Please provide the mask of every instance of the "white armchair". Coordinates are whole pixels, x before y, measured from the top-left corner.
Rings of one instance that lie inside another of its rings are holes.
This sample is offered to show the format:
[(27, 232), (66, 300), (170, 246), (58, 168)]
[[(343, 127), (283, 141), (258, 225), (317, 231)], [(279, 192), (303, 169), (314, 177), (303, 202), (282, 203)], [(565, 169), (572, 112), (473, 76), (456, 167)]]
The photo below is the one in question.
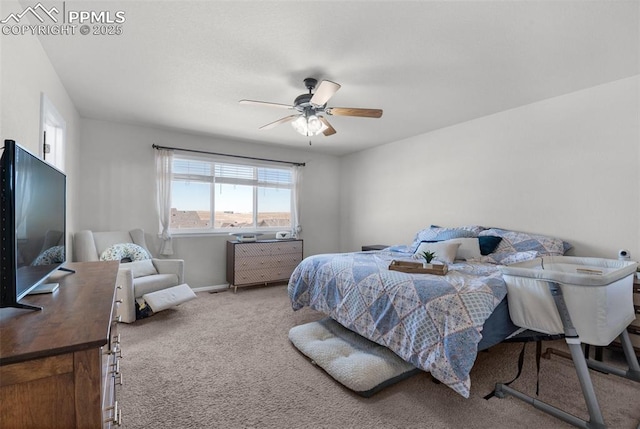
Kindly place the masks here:
[[(118, 299), (122, 300), (120, 313), (122, 322), (131, 323), (136, 320), (136, 299), (150, 293), (170, 288), (184, 283), (184, 261), (180, 259), (163, 259), (151, 258), (152, 265), (140, 267), (137, 262), (121, 264), (118, 274), (118, 284), (123, 286), (118, 291)], [(79, 262), (90, 261), (99, 261), (103, 252), (115, 245), (127, 243), (134, 243), (148, 251), (142, 229), (135, 229), (130, 231), (94, 232), (88, 230), (80, 231), (74, 235), (74, 260)]]

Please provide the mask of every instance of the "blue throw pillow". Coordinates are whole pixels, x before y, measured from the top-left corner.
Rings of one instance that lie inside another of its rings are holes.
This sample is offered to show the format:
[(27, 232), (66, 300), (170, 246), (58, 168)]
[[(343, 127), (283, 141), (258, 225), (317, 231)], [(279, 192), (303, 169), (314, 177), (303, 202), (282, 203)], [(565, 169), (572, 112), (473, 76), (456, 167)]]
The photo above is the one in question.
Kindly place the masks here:
[(502, 239), (502, 237), (494, 236), (479, 236), (478, 239), (479, 239), (480, 251), (481, 255), (487, 255), (493, 252), (496, 248)]

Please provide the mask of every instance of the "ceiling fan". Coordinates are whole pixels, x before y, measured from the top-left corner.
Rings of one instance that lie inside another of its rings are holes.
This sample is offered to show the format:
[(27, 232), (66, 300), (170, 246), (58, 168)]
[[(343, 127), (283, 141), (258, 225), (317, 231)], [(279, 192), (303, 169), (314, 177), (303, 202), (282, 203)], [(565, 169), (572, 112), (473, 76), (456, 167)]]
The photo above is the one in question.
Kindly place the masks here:
[(336, 131), (322, 114), (338, 116), (349, 116), (373, 118), (381, 118), (383, 111), (379, 109), (352, 108), (336, 107), (327, 107), (327, 102), (342, 86), (329, 80), (322, 80), (314, 94), (313, 91), (318, 83), (317, 79), (311, 78), (305, 78), (304, 83), (309, 92), (298, 96), (291, 105), (243, 99), (238, 102), (242, 104), (246, 104), (281, 108), (285, 109), (296, 110), (296, 114), (290, 115), (258, 128), (264, 130), (270, 129), (282, 123), (291, 122), (294, 129), (301, 134), (305, 136), (317, 135), (321, 133), (326, 136), (334, 135)]

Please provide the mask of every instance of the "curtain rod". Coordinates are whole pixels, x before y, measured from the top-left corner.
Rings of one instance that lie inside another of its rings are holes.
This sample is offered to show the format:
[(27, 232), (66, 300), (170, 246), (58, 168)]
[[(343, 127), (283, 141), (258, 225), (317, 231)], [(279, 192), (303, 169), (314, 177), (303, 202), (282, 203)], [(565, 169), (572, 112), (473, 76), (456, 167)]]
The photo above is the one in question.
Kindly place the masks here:
[(296, 166), (305, 166), (305, 163), (300, 163), (288, 161), (277, 160), (262, 158), (246, 156), (238, 155), (232, 155), (220, 153), (190, 149), (187, 149), (175, 147), (159, 146), (161, 145), (152, 144), (153, 149), (160, 149), (175, 150), (189, 152), (206, 154), (231, 157), (238, 158), (261, 161), (265, 161), (279, 163), (288, 164)]

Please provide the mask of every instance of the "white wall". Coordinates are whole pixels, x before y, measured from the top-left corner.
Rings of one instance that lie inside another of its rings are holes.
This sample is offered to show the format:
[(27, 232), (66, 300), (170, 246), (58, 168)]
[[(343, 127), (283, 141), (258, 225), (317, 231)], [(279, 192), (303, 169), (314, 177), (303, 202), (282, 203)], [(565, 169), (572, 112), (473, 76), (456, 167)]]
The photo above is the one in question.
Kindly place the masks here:
[(640, 140), (639, 77), (635, 76), (507, 111), (350, 155), (342, 159), (341, 172), (344, 186), (341, 198), (341, 250), (352, 251), (367, 243), (409, 244), (417, 230), (435, 224), (446, 226), (477, 224), (548, 234), (568, 240), (575, 246), (574, 254), (616, 258), (618, 249), (630, 249), (632, 258), (640, 259)]
[[(430, 224), (453, 225), (475, 223), (549, 234), (571, 241), (578, 255), (614, 256), (621, 247), (631, 250), (633, 259), (640, 259), (640, 85), (638, 76), (565, 95), (347, 156), (341, 159), (300, 150), (273, 147), (81, 118), (35, 36), (0, 36), (0, 138), (11, 138), (38, 154), (41, 92), (46, 94), (67, 122), (68, 234), (81, 229), (110, 230), (143, 227), (148, 233), (152, 250), (157, 250), (157, 217), (155, 213), (153, 143), (306, 162), (304, 173), (302, 211), (306, 255), (343, 250), (357, 250), (365, 243), (409, 243), (417, 230)], [(186, 259), (188, 282), (195, 287), (224, 283), (225, 237), (176, 238), (176, 256)], [(23, 8), (17, 1), (0, 1), (0, 16)]]
[[(79, 228), (97, 231), (126, 230), (139, 227), (145, 230), (150, 250), (157, 255), (158, 248), (158, 219), (155, 202), (155, 165), (153, 144), (306, 163), (303, 172), (301, 211), (302, 234), (305, 255), (337, 251), (339, 246), (339, 161), (336, 157), (316, 154), (311, 152), (195, 135), (152, 128), (88, 119), (83, 119), (81, 129), (81, 151), (79, 215)], [(186, 281), (193, 287), (202, 287), (226, 283), (225, 269), (226, 263), (226, 243), (229, 235), (218, 236), (178, 237), (174, 239), (174, 257), (184, 259)]]
[[(71, 237), (75, 229), (77, 214), (75, 210), (78, 180), (76, 172), (78, 167), (79, 129), (80, 119), (75, 107), (37, 38), (29, 35), (0, 35), (0, 136), (2, 140), (7, 139), (14, 140), (33, 153), (39, 155), (40, 111), (41, 93), (45, 93), (66, 121), (66, 142), (65, 171), (67, 175), (67, 243), (71, 243)], [(2, 0), (0, 4), (0, 16), (4, 17), (9, 13), (24, 9), (18, 2)]]

